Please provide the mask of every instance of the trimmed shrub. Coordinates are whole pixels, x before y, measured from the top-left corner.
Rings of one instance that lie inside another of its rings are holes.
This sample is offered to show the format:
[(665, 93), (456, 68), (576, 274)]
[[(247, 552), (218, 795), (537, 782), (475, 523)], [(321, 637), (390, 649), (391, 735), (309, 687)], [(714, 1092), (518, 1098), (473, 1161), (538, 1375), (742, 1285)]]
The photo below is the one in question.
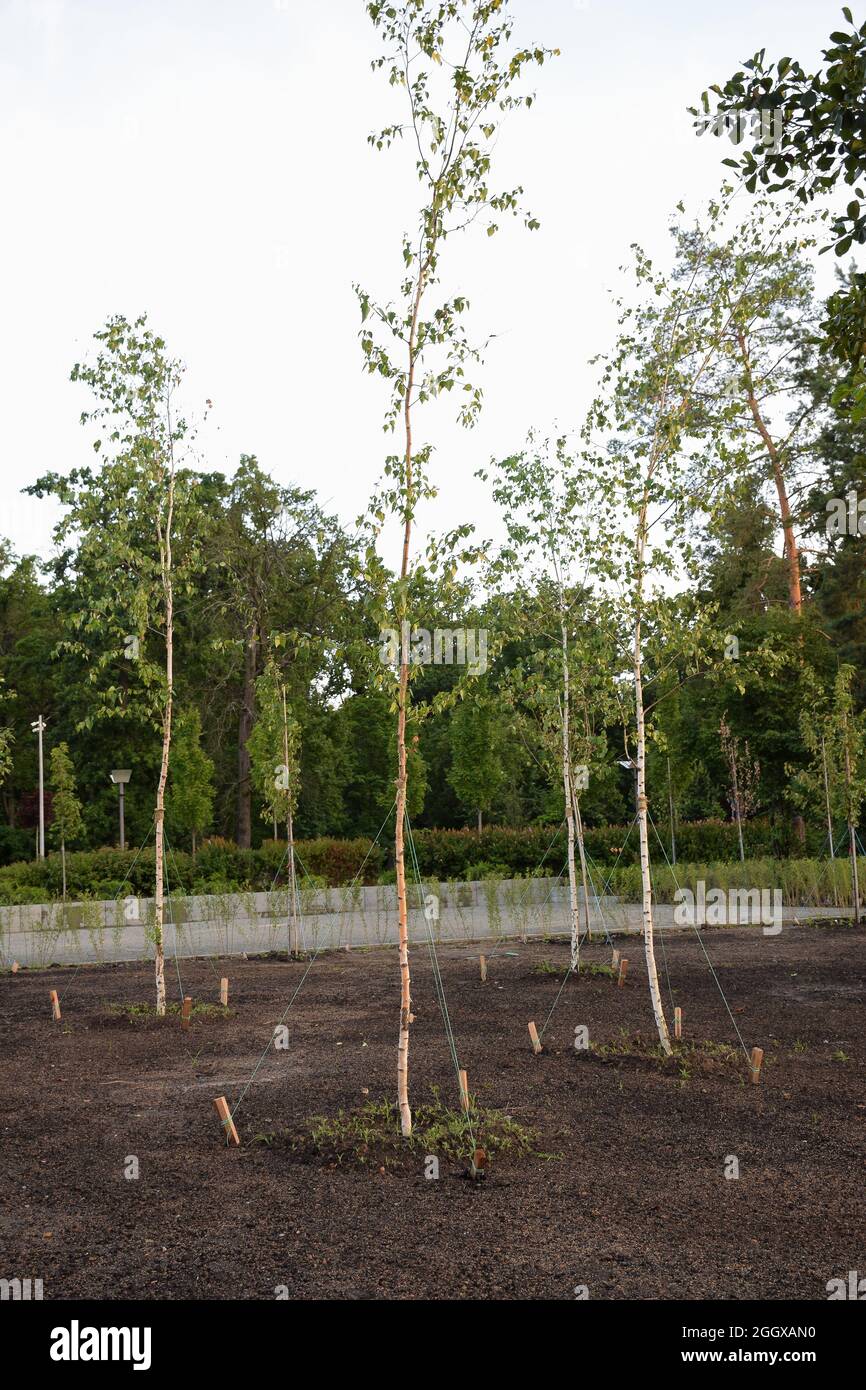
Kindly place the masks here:
[[(415, 829), (414, 840), (423, 879), (466, 881), (493, 875), (500, 877), (555, 876), (563, 869), (566, 855), (565, 831), (545, 824), (523, 828), (489, 827), (482, 830)], [(256, 849), (241, 849), (230, 840), (207, 839), (196, 855), (171, 849), (165, 861), (169, 893), (263, 891), (286, 886), (286, 842), (269, 840)], [(155, 855), (152, 847), (141, 851), (108, 848), (66, 854), (69, 899), (152, 896)], [(393, 844), (388, 840), (374, 845), (367, 837), (343, 840), (322, 837), (295, 843), (300, 863), (313, 880), (335, 886), (357, 881), (364, 884), (393, 881)], [(43, 861), (22, 860), (0, 867), (0, 903), (15, 904), (51, 901), (62, 896), (61, 860), (55, 852)], [(805, 848), (795, 838), (789, 822), (754, 819), (743, 827), (748, 860), (790, 860), (791, 865), (822, 854), (822, 836), (819, 828), (809, 834)], [(690, 864), (738, 863), (737, 827), (719, 820), (680, 825), (677, 831), (677, 859)], [(586, 848), (596, 871), (623, 871), (638, 864), (638, 838), (634, 826), (603, 826), (586, 830)], [(665, 870), (662, 848), (651, 831), (651, 854), (655, 872)], [(670, 849), (662, 826), (658, 826), (665, 852)], [(308, 881), (302, 872), (298, 880), (303, 888)]]

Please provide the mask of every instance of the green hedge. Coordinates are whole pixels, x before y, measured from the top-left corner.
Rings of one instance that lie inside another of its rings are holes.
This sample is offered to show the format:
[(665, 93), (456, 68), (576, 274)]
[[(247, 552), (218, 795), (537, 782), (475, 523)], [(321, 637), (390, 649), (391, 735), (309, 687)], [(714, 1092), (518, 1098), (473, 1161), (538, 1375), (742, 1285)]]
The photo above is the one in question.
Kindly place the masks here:
[[(553, 865), (554, 875), (562, 868), (566, 854), (566, 832), (547, 826), (516, 829), (493, 827), (481, 830), (419, 830), (413, 833), (422, 875), (444, 879), (463, 877), (468, 865), (495, 865), (518, 875), (532, 874), (543, 859), (545, 869)], [(710, 820), (680, 825), (676, 833), (677, 858), (682, 861), (703, 862), (726, 862), (740, 859), (736, 825), (727, 822)], [(744, 845), (746, 858), (820, 857), (823, 842), (820, 832), (808, 834), (805, 846), (798, 841), (789, 822), (756, 819), (744, 824)], [(585, 829), (585, 842), (588, 854), (597, 865), (609, 866), (639, 863), (637, 829), (623, 824)], [(653, 862), (665, 862), (662, 849), (651, 827), (650, 851)], [(666, 854), (670, 855), (670, 842), (666, 825), (657, 827)]]
[[(546, 825), (516, 829), (492, 827), (481, 830), (415, 830), (414, 841), (422, 877), (440, 880), (531, 875), (536, 872), (559, 874), (566, 855), (565, 832)], [(196, 894), (231, 891), (260, 891), (285, 884), (285, 842), (267, 841), (257, 850), (241, 849), (228, 840), (206, 841), (194, 858), (187, 852), (170, 852), (166, 860), (169, 891)], [(152, 846), (141, 852), (110, 849), (67, 854), (67, 889), (69, 898), (93, 897), (107, 899), (123, 893), (151, 896), (154, 873), (154, 852)], [(374, 845), (366, 838), (347, 840), (324, 838), (297, 842), (299, 860), (310, 875), (331, 885), (346, 884), (358, 876), (366, 885), (393, 876), (393, 844), (389, 834)], [(62, 896), (61, 857), (53, 852), (45, 861), (19, 861), (0, 867), (0, 903), (42, 903)], [(677, 833), (677, 860), (697, 864), (736, 862), (739, 856), (736, 826), (718, 820), (681, 825)], [(821, 856), (821, 832), (810, 832), (805, 847), (796, 841), (789, 823), (755, 819), (743, 827), (748, 859), (795, 859)], [(638, 860), (637, 831), (625, 825), (587, 828), (586, 845), (591, 860), (602, 868), (635, 865)], [(655, 865), (665, 863), (660, 845), (651, 834), (651, 856)], [(665, 848), (670, 853), (665, 830), (659, 826)]]
[[(263, 891), (286, 886), (285, 843), (266, 842), (256, 850), (242, 850), (229, 841), (205, 842), (194, 858), (189, 852), (171, 851), (166, 860), (167, 887), (170, 893), (201, 894), (237, 891)], [(112, 848), (66, 854), (68, 898), (90, 897), (106, 900), (122, 895), (152, 896), (155, 870), (154, 849), (150, 847), (142, 851), (122, 851)], [(298, 857), (311, 878), (331, 884), (348, 883), (361, 871), (360, 882), (375, 883), (385, 864), (385, 850), (366, 839), (344, 840), (319, 839), (297, 843)], [(62, 897), (61, 856), (53, 852), (43, 861), (27, 861), (0, 868), (0, 904), (42, 903)]]

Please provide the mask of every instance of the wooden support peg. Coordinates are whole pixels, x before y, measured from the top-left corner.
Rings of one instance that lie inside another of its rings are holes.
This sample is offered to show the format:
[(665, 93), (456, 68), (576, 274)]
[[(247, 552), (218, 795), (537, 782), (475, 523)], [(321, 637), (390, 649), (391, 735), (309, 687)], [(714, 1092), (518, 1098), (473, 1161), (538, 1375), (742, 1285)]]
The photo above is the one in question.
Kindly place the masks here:
[(764, 1055), (763, 1049), (754, 1046), (751, 1053), (750, 1071), (752, 1084), (759, 1084), (761, 1068)]
[(61, 1010), (57, 990), (50, 990), (50, 997), (52, 1008), (52, 1014), (54, 1021), (61, 1021)]
[(225, 1097), (221, 1096), (214, 1099), (214, 1105), (226, 1134), (226, 1143), (231, 1143), (237, 1146), (241, 1144)]
[(611, 967), (614, 971), (618, 970), (620, 959), (620, 951), (615, 948), (612, 950)]
[(674, 1010), (674, 1030), (676, 1039), (680, 1040), (682, 1036), (682, 1007), (676, 1006)]
[(192, 1005), (192, 998), (186, 995), (183, 1000), (181, 1018), (181, 1026), (184, 1031), (188, 1031), (190, 1022)]
[(539, 1038), (535, 1022), (531, 1020), (528, 1024), (528, 1030), (532, 1044), (533, 1051), (537, 1056), (542, 1050), (542, 1045)]
[(470, 1105), (467, 1070), (459, 1070), (460, 1099), (461, 1108), (464, 1113), (468, 1113), (470, 1109)]
[(220, 981), (220, 1003), (223, 1007), (227, 1007), (228, 1003), (228, 977), (222, 977)]
[(484, 1172), (487, 1162), (487, 1156), (486, 1151), (482, 1148), (476, 1148), (470, 1161), (470, 1175), (474, 1180), (479, 1181), (485, 1176)]
[(482, 982), (486, 982), (487, 978), (487, 962), (485, 954), (481, 954), (479, 957), (480, 973), (480, 978)]
[(617, 985), (621, 987), (625, 984), (626, 977), (629, 963), (627, 958), (622, 957), (620, 961), (617, 981)]
[(11, 974), (17, 974), (20, 968), (19, 963), (17, 961), (13, 961), (11, 968)]

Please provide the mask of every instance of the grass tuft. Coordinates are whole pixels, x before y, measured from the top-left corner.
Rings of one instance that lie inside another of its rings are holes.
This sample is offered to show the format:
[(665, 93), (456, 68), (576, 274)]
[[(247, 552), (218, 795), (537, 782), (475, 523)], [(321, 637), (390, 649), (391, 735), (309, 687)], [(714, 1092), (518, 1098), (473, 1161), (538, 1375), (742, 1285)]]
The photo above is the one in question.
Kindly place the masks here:
[(432, 1087), (432, 1101), (413, 1108), (413, 1133), (407, 1140), (401, 1136), (399, 1108), (390, 1100), (371, 1100), (354, 1110), (341, 1110), (334, 1116), (316, 1116), (311, 1119), (309, 1133), (295, 1138), (293, 1145), (297, 1150), (311, 1146), (316, 1155), (333, 1159), (340, 1163), (389, 1167), (403, 1161), (407, 1153), (429, 1155), (457, 1163), (466, 1163), (476, 1147), (484, 1148), (488, 1156), (547, 1157), (538, 1150), (538, 1134), (502, 1111), (482, 1106), (471, 1096), (469, 1114), (446, 1105), (437, 1087)]

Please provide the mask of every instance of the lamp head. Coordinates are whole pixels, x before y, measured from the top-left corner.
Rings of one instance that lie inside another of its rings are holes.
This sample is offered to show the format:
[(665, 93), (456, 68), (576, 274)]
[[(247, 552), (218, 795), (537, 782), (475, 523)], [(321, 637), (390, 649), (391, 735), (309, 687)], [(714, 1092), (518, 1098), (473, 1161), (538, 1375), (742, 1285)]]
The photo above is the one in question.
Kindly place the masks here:
[(123, 785), (129, 782), (131, 775), (131, 769), (115, 769), (110, 774), (111, 781), (116, 784)]

